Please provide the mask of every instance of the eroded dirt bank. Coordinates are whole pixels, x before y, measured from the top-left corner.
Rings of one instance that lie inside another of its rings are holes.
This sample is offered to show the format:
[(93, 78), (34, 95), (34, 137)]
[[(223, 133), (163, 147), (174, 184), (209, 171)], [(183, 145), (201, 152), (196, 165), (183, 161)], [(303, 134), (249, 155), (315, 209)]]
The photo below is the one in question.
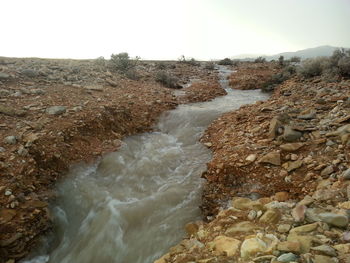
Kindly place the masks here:
[(334, 83), (329, 83), (317, 78), (307, 80), (295, 78), (289, 80), (279, 87), (268, 101), (242, 107), (236, 111), (225, 114), (214, 122), (207, 130), (202, 139), (203, 143), (213, 150), (213, 158), (203, 176), (207, 181), (203, 194), (203, 202), (202, 209), (208, 222), (199, 222), (191, 223), (186, 226), (188, 237), (172, 249), (156, 263), (183, 262), (198, 262), (202, 263), (225, 262), (350, 262), (350, 241), (349, 222), (350, 200), (350, 165), (349, 161), (350, 117), (350, 80), (344, 80)]
[(155, 81), (155, 75), (158, 71), (156, 62), (141, 62), (137, 68), (137, 80), (131, 80), (93, 61), (26, 59), (18, 59), (2, 58), (0, 66), (0, 90), (1, 102), (0, 107), (1, 133), (0, 150), (0, 262), (13, 262), (25, 256), (36, 243), (39, 236), (50, 228), (50, 216), (47, 206), (50, 198), (54, 198), (53, 185), (72, 164), (94, 160), (104, 153), (116, 150), (125, 136), (150, 130), (161, 113), (183, 103), (209, 100), (226, 93), (218, 85), (216, 72), (203, 69), (202, 67), (173, 62), (162, 64), (162, 69), (179, 78), (182, 85), (193, 79), (198, 79), (192, 85), (184, 90), (174, 90), (165, 87)]

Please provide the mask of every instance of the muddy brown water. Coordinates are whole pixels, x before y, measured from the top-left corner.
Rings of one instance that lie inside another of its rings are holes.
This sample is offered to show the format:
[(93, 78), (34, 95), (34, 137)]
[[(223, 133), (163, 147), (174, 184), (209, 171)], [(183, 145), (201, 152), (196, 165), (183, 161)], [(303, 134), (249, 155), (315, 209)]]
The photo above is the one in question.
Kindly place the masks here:
[(91, 166), (82, 165), (72, 168), (65, 180), (58, 185), (59, 198), (51, 207), (55, 228), (54, 232), (44, 239), (42, 247), (23, 262), (28, 263), (150, 263), (158, 258), (184, 237), (184, 225), (189, 222), (201, 219), (199, 207), (203, 180), (199, 177), (206, 168), (206, 164), (211, 158), (211, 152), (198, 141), (208, 125), (221, 114), (238, 108), (242, 105), (265, 99), (269, 96), (257, 90), (245, 91), (227, 89), (228, 85), (227, 76), (232, 72), (220, 66), (219, 70), (221, 86), (227, 90), (227, 95), (208, 102), (184, 105), (163, 114), (153, 132), (129, 137), (125, 139), (121, 148), (116, 152), (108, 154)]

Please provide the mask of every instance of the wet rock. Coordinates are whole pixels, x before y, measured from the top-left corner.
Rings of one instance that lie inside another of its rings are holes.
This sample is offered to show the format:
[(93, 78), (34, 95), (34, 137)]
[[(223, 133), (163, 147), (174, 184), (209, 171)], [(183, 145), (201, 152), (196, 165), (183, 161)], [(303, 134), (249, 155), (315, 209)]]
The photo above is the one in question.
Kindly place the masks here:
[(185, 230), (186, 232), (189, 236), (193, 235), (198, 232), (199, 228), (199, 226), (195, 223), (189, 223), (185, 225)]
[(260, 217), (259, 221), (262, 223), (268, 223), (273, 224), (278, 223), (282, 216), (278, 209), (269, 209)]
[(344, 215), (340, 214), (337, 214), (328, 212), (329, 213), (320, 213), (319, 216), (322, 221), (331, 225), (338, 227), (345, 227), (348, 225), (349, 221), (348, 217)]
[(219, 236), (215, 238), (213, 242), (214, 244), (214, 250), (220, 253), (224, 252), (226, 255), (230, 257), (236, 255), (239, 250), (239, 247), (241, 243), (241, 241), (236, 239), (224, 236)]
[(289, 126), (285, 126), (284, 132), (283, 135), (283, 139), (288, 142), (293, 142), (298, 140), (302, 135), (302, 133), (294, 130)]
[(286, 143), (288, 144), (284, 144), (280, 145), (280, 147), (283, 151), (292, 152), (293, 152), (298, 150), (306, 144), (303, 143)]
[(296, 261), (298, 258), (295, 254), (291, 253), (285, 253), (287, 254), (283, 254), (277, 258), (277, 261), (280, 262), (289, 262)]
[(2, 224), (10, 221), (16, 216), (17, 212), (15, 210), (11, 209), (0, 209), (0, 224)]
[(50, 107), (46, 109), (46, 113), (50, 115), (60, 115), (66, 112), (66, 107), (64, 106), (53, 106), (51, 107)]
[(4, 247), (8, 246), (12, 244), (17, 240), (23, 236), (23, 234), (21, 233), (17, 233), (13, 234), (10, 238), (6, 239), (0, 240), (0, 247)]
[(279, 152), (270, 152), (262, 157), (259, 161), (259, 163), (265, 163), (272, 164), (277, 166), (281, 165), (281, 157)]
[(15, 136), (8, 136), (4, 138), (4, 143), (12, 145), (17, 143), (17, 137)]
[(337, 256), (336, 250), (330, 246), (326, 245), (321, 245), (319, 246), (310, 248), (312, 249), (310, 250), (316, 251), (328, 256)]

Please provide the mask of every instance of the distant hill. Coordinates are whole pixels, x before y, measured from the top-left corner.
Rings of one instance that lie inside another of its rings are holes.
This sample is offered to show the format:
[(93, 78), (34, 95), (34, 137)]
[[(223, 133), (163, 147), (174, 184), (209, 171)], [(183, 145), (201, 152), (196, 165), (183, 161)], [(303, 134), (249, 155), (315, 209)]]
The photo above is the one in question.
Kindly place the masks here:
[(282, 55), (285, 59), (289, 59), (294, 56), (297, 56), (302, 58), (303, 59), (322, 56), (329, 56), (333, 54), (334, 50), (338, 49), (338, 47), (335, 47), (326, 45), (324, 46), (320, 46), (318, 47), (305, 49), (293, 52), (287, 52), (281, 53), (271, 56), (265, 56), (267, 60), (277, 59)]
[(320, 46), (318, 47), (305, 49), (293, 52), (285, 52), (274, 55), (269, 56), (263, 55), (250, 55), (252, 56), (246, 55), (240, 55), (232, 57), (234, 58), (243, 58), (246, 60), (252, 60), (259, 56), (261, 56), (267, 59), (268, 60), (276, 60), (282, 55), (285, 59), (289, 59), (294, 56), (297, 56), (302, 58), (300, 59), (305, 59), (314, 57), (323, 56), (329, 56), (333, 54), (334, 50), (338, 49), (340, 47), (335, 47), (327, 45), (323, 45), (325, 46)]

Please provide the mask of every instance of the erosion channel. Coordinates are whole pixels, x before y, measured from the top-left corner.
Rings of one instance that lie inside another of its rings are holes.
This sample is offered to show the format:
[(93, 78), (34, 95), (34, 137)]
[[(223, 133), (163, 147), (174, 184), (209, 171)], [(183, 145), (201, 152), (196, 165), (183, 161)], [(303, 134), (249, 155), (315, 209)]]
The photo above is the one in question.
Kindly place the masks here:
[(151, 263), (184, 237), (184, 225), (189, 222), (199, 220), (201, 216), (199, 208), (203, 181), (200, 177), (211, 157), (211, 152), (198, 141), (208, 125), (216, 118), (225, 112), (238, 108), (242, 105), (265, 99), (267, 95), (257, 90), (244, 91), (228, 89), (227, 76), (232, 72), (221, 66), (219, 72), (221, 86), (227, 90), (227, 95), (208, 102), (184, 105), (163, 114), (153, 132), (127, 137), (119, 151), (107, 155), (92, 165), (81, 165), (73, 168), (58, 186), (59, 197), (51, 208), (55, 226), (54, 233), (46, 239), (47, 246), (36, 252), (36, 256), (23, 262), (28, 263), (91, 263), (95, 262), (138, 263)]

